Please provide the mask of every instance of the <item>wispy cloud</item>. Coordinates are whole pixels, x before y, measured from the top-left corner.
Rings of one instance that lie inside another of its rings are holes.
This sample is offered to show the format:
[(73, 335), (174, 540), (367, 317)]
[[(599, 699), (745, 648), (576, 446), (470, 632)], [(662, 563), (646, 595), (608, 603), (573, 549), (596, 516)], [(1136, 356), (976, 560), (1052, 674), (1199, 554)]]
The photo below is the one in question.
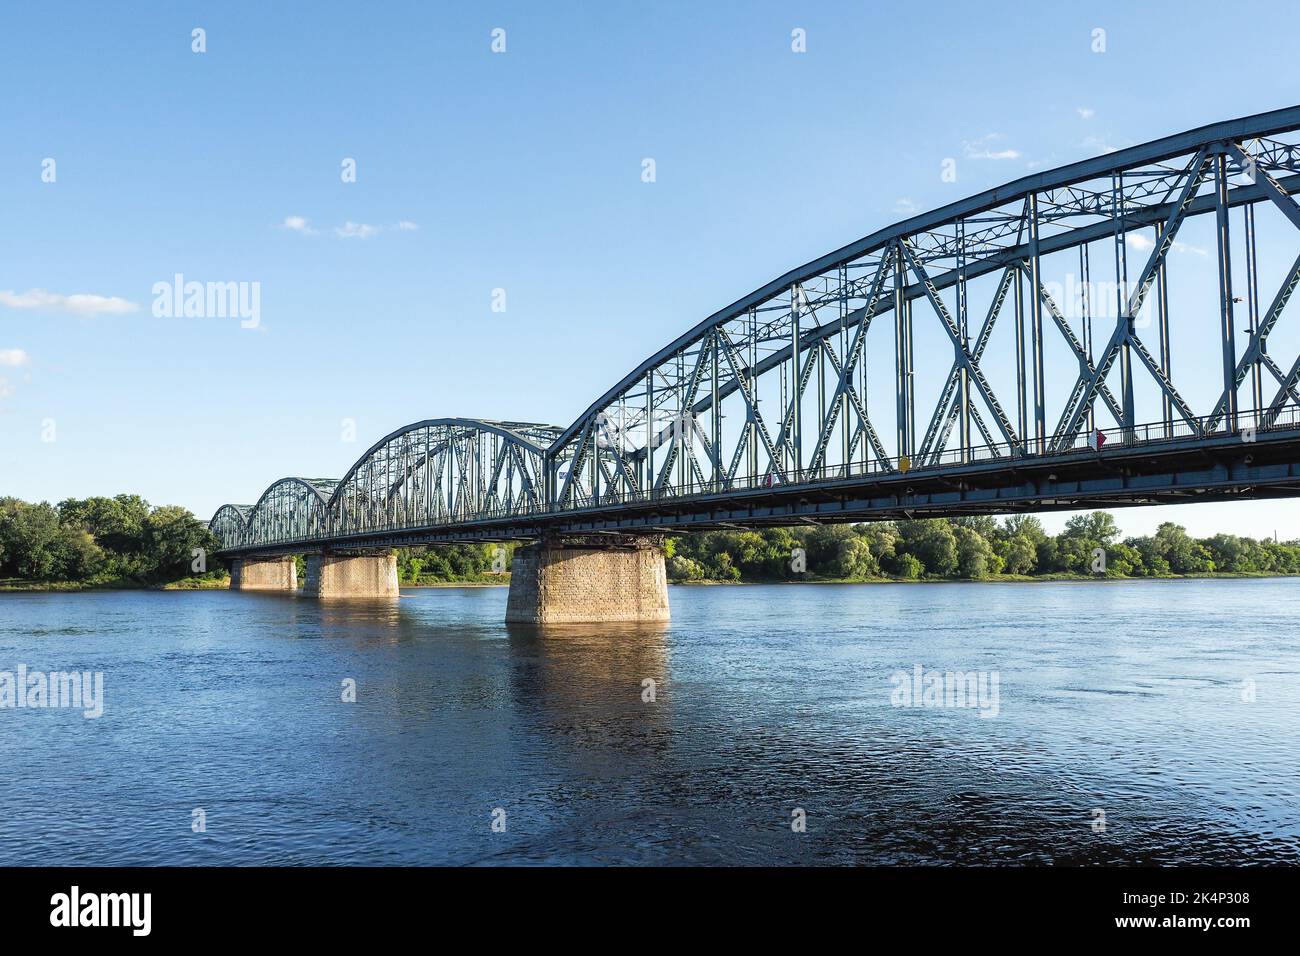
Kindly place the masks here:
[[(393, 230), (401, 232), (409, 232), (418, 231), (420, 227), (416, 222), (404, 219), (390, 226), (377, 225), (347, 220), (343, 225), (331, 227), (328, 232), (338, 239), (369, 239), (385, 231)], [(280, 223), (280, 228), (306, 236), (315, 236), (321, 234), (319, 230), (312, 226), (311, 220), (304, 216), (289, 215)]]
[(85, 293), (66, 295), (39, 289), (31, 289), (23, 293), (18, 293), (12, 290), (0, 290), (0, 305), (12, 309), (51, 312), (61, 312), (86, 317), (132, 313), (139, 309), (139, 305), (119, 297)]
[[(0, 349), (0, 368), (17, 368), (29, 364), (29, 356), (24, 350), (16, 348)], [(0, 400), (14, 394), (14, 388), (6, 378), (0, 378)]]
[(282, 228), (305, 235), (315, 235), (317, 231), (310, 226), (310, 222), (307, 218), (300, 216), (292, 215), (286, 217), (282, 224)]
[(978, 160), (1011, 160), (1020, 158), (1021, 154), (1018, 150), (1007, 148), (998, 149), (994, 146), (1006, 137), (999, 133), (990, 133), (976, 140), (963, 142), (963, 148), (966, 158)]
[[(1147, 252), (1151, 251), (1155, 245), (1154, 241), (1150, 236), (1137, 232), (1128, 232), (1125, 237), (1127, 244), (1136, 251)], [(1169, 249), (1176, 253), (1192, 254), (1204, 257), (1208, 255), (1208, 250), (1201, 247), (1175, 240)]]
[(1091, 120), (1096, 114), (1095, 109), (1088, 107), (1078, 107), (1076, 111), (1082, 120)]
[(914, 215), (919, 209), (918, 204), (908, 197), (903, 197), (896, 200), (894, 207), (894, 212), (901, 215), (908, 216)]
[(366, 239), (371, 238), (379, 233), (381, 227), (351, 221), (347, 221), (343, 226), (334, 228), (334, 234), (340, 238), (353, 238)]
[(1107, 154), (1116, 152), (1120, 148), (1115, 146), (1102, 137), (1091, 135), (1082, 140), (1081, 146), (1086, 149), (1099, 153)]

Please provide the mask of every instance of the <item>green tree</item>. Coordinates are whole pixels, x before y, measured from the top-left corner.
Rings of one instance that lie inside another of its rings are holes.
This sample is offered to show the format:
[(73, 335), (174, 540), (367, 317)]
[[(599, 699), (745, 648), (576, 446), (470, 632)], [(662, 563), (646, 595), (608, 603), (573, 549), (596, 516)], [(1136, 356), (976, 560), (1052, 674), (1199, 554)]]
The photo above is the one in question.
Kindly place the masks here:
[(1113, 516), (1107, 512), (1093, 512), (1074, 516), (1068, 519), (1061, 537), (1093, 542), (1098, 546), (1107, 547), (1119, 539), (1120, 531)]
[(962, 524), (956, 526), (953, 530), (956, 542), (957, 572), (961, 577), (973, 579), (982, 579), (999, 572), (1003, 565), (1002, 561), (995, 553), (989, 541), (973, 527)]
[(1033, 572), (1037, 563), (1038, 553), (1034, 542), (1028, 536), (1017, 534), (1005, 542), (1004, 550), (1000, 552), (1003, 560), (1003, 570), (1008, 574), (1028, 575)]
[[(841, 569), (843, 555), (851, 542), (859, 543), (859, 539), (855, 531), (849, 525), (823, 525), (814, 528), (807, 536), (805, 543), (807, 552), (808, 570), (816, 574), (839, 577), (844, 576)], [(862, 548), (869, 553), (869, 549), (862, 542)]]
[(1166, 576), (1170, 574), (1170, 567), (1152, 537), (1147, 536), (1126, 539), (1125, 544), (1134, 549), (1139, 555), (1142, 573), (1147, 576)]
[(880, 522), (855, 526), (856, 533), (866, 541), (871, 552), (877, 563), (884, 567), (895, 557), (896, 547), (901, 538), (893, 522)]
[(1214, 570), (1214, 563), (1206, 549), (1187, 534), (1186, 529), (1172, 522), (1164, 522), (1157, 529), (1154, 539), (1156, 548), (1164, 558), (1173, 572), (1178, 574), (1203, 573)]
[(667, 560), (667, 572), (669, 579), (677, 581), (690, 581), (701, 580), (704, 576), (704, 570), (695, 560), (683, 556), (679, 554), (675, 554)]
[(105, 562), (104, 552), (90, 533), (83, 528), (63, 524), (59, 530), (59, 566), (56, 571), (61, 579), (73, 581), (88, 581), (94, 579), (103, 569)]
[[(1106, 566), (1110, 568), (1112, 547), (1117, 541), (1121, 532), (1112, 515), (1107, 512), (1092, 512), (1073, 516), (1068, 520), (1062, 533), (1056, 537), (1055, 569), (1077, 574), (1091, 574), (1097, 559), (1098, 550), (1105, 552)], [(1042, 555), (1040, 551), (1040, 568)]]
[(0, 545), (5, 555), (5, 569), (7, 573), (29, 580), (41, 581), (50, 580), (61, 567), (63, 558), (62, 543), (58, 514), (48, 503), (30, 504), (14, 498), (0, 499)]
[(1109, 577), (1119, 577), (1139, 575), (1143, 573), (1143, 565), (1140, 551), (1125, 543), (1115, 542), (1107, 550), (1107, 557), (1105, 574)]
[(903, 553), (896, 560), (894, 573), (901, 578), (912, 580), (919, 578), (924, 572), (924, 566), (913, 554)]
[(1004, 520), (1000, 534), (1007, 539), (1018, 537), (1024, 537), (1036, 548), (1039, 544), (1048, 540), (1049, 538), (1040, 520), (1034, 515), (1011, 515)]
[(161, 506), (146, 516), (142, 528), (142, 542), (146, 561), (154, 580), (172, 580), (191, 574), (196, 550), (202, 550), (205, 555), (214, 553), (220, 545), (204, 523), (200, 521), (188, 510), (178, 506)]
[(81, 500), (68, 499), (59, 503), (58, 512), (61, 523), (85, 527), (104, 549), (119, 555), (140, 555), (146, 552), (145, 531), (151, 508), (141, 496), (122, 494), (112, 498), (96, 497)]
[(989, 515), (977, 515), (956, 517), (949, 519), (950, 523), (954, 528), (961, 527), (969, 529), (991, 544), (1000, 535), (1000, 528), (996, 517)]
[(904, 550), (918, 559), (930, 575), (949, 576), (955, 573), (958, 565), (956, 536), (950, 523), (945, 519), (912, 520), (899, 522), (898, 528)]

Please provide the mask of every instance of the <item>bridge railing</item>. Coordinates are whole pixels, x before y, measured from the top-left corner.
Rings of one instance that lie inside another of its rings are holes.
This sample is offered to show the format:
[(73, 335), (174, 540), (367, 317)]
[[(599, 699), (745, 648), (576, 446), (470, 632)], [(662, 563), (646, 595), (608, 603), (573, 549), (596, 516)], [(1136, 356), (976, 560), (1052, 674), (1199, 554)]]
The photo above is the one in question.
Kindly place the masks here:
[(946, 450), (921, 462), (902, 456), (823, 466), (799, 471), (796, 477), (786, 478), (774, 470), (765, 475), (677, 485), (673, 488), (591, 496), (575, 495), (572, 504), (555, 509), (567, 512), (621, 505), (682, 499), (699, 495), (721, 494), (855, 480), (870, 476), (884, 478), (906, 474), (924, 474), (1001, 460), (1021, 462), (1039, 461), (1140, 446), (1156, 446), (1195, 439), (1238, 435), (1243, 442), (1252, 443), (1261, 434), (1300, 428), (1300, 405), (1290, 404), (1278, 409), (1243, 410), (1230, 420), (1219, 414), (1172, 422), (1164, 421), (1078, 432), (1070, 445), (1036, 451), (1034, 439), (1022, 444), (998, 443)]

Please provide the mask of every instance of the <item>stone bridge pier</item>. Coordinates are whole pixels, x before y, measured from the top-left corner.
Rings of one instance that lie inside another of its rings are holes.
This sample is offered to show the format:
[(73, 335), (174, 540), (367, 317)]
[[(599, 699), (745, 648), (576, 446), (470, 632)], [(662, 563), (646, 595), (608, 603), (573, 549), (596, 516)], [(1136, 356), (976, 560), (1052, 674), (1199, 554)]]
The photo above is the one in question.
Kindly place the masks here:
[(545, 538), (514, 552), (506, 615), (507, 623), (553, 624), (595, 622), (663, 622), (669, 620), (667, 581), (662, 538), (630, 538), (617, 540), (598, 538)]
[(296, 562), (294, 555), (238, 558), (230, 562), (231, 589), (245, 591), (295, 591), (298, 585)]
[[(307, 554), (303, 596), (321, 598), (385, 598), (398, 596), (399, 590), (395, 553), (390, 551), (361, 553), (327, 551)], [(295, 555), (241, 557), (230, 561), (231, 580), (230, 589), (239, 591), (295, 592), (299, 585)]]
[(326, 599), (337, 598), (387, 598), (399, 596), (399, 586), (395, 552), (389, 551), (365, 553), (327, 552), (307, 554), (304, 584), (304, 596)]

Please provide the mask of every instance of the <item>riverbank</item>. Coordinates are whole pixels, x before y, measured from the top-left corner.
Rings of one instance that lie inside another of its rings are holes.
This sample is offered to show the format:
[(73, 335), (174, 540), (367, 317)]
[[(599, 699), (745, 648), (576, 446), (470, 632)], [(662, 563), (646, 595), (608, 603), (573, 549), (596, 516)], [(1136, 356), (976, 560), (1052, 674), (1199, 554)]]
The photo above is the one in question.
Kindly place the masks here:
[(0, 592), (65, 592), (110, 591), (175, 590), (200, 590), (229, 588), (230, 579), (228, 575), (215, 578), (203, 577), (186, 578), (164, 583), (147, 583), (126, 579), (91, 581), (28, 581), (20, 579), (0, 579)]
[[(853, 578), (809, 577), (789, 579), (718, 580), (714, 579), (670, 580), (669, 584), (701, 587), (757, 585), (849, 585), (967, 583), (1000, 583), (1017, 584), (1061, 582), (1081, 583), (1103, 581), (1116, 582), (1167, 581), (1210, 579), (1249, 579), (1294, 578), (1300, 575), (1274, 572), (1212, 572), (1192, 574), (1173, 574), (1154, 576), (1117, 576), (1052, 573), (1040, 575), (995, 575), (982, 578), (936, 577), (911, 578), (893, 577)], [(12, 579), (0, 579), (0, 592), (54, 592), (228, 589), (231, 580), (227, 576), (218, 578), (188, 578), (161, 584), (147, 584), (129, 581), (89, 582), (31, 582)], [(400, 582), (402, 589), (475, 588), (507, 587), (510, 583), (509, 573), (490, 580)]]
[(1082, 583), (1104, 581), (1123, 582), (1258, 578), (1263, 579), (1300, 577), (1296, 574), (1269, 572), (1216, 572), (1189, 574), (1173, 574), (1150, 576), (1116, 576), (1060, 573), (1037, 575), (993, 575), (981, 578), (939, 577), (906, 578), (898, 577), (847, 578), (809, 577), (794, 579), (753, 579), (740, 581), (709, 579), (685, 580), (670, 580), (670, 584), (696, 586), (728, 586), (762, 584), (789, 584), (793, 585), (898, 584), (973, 583), (1008, 583), (1012, 584), (1062, 582)]

